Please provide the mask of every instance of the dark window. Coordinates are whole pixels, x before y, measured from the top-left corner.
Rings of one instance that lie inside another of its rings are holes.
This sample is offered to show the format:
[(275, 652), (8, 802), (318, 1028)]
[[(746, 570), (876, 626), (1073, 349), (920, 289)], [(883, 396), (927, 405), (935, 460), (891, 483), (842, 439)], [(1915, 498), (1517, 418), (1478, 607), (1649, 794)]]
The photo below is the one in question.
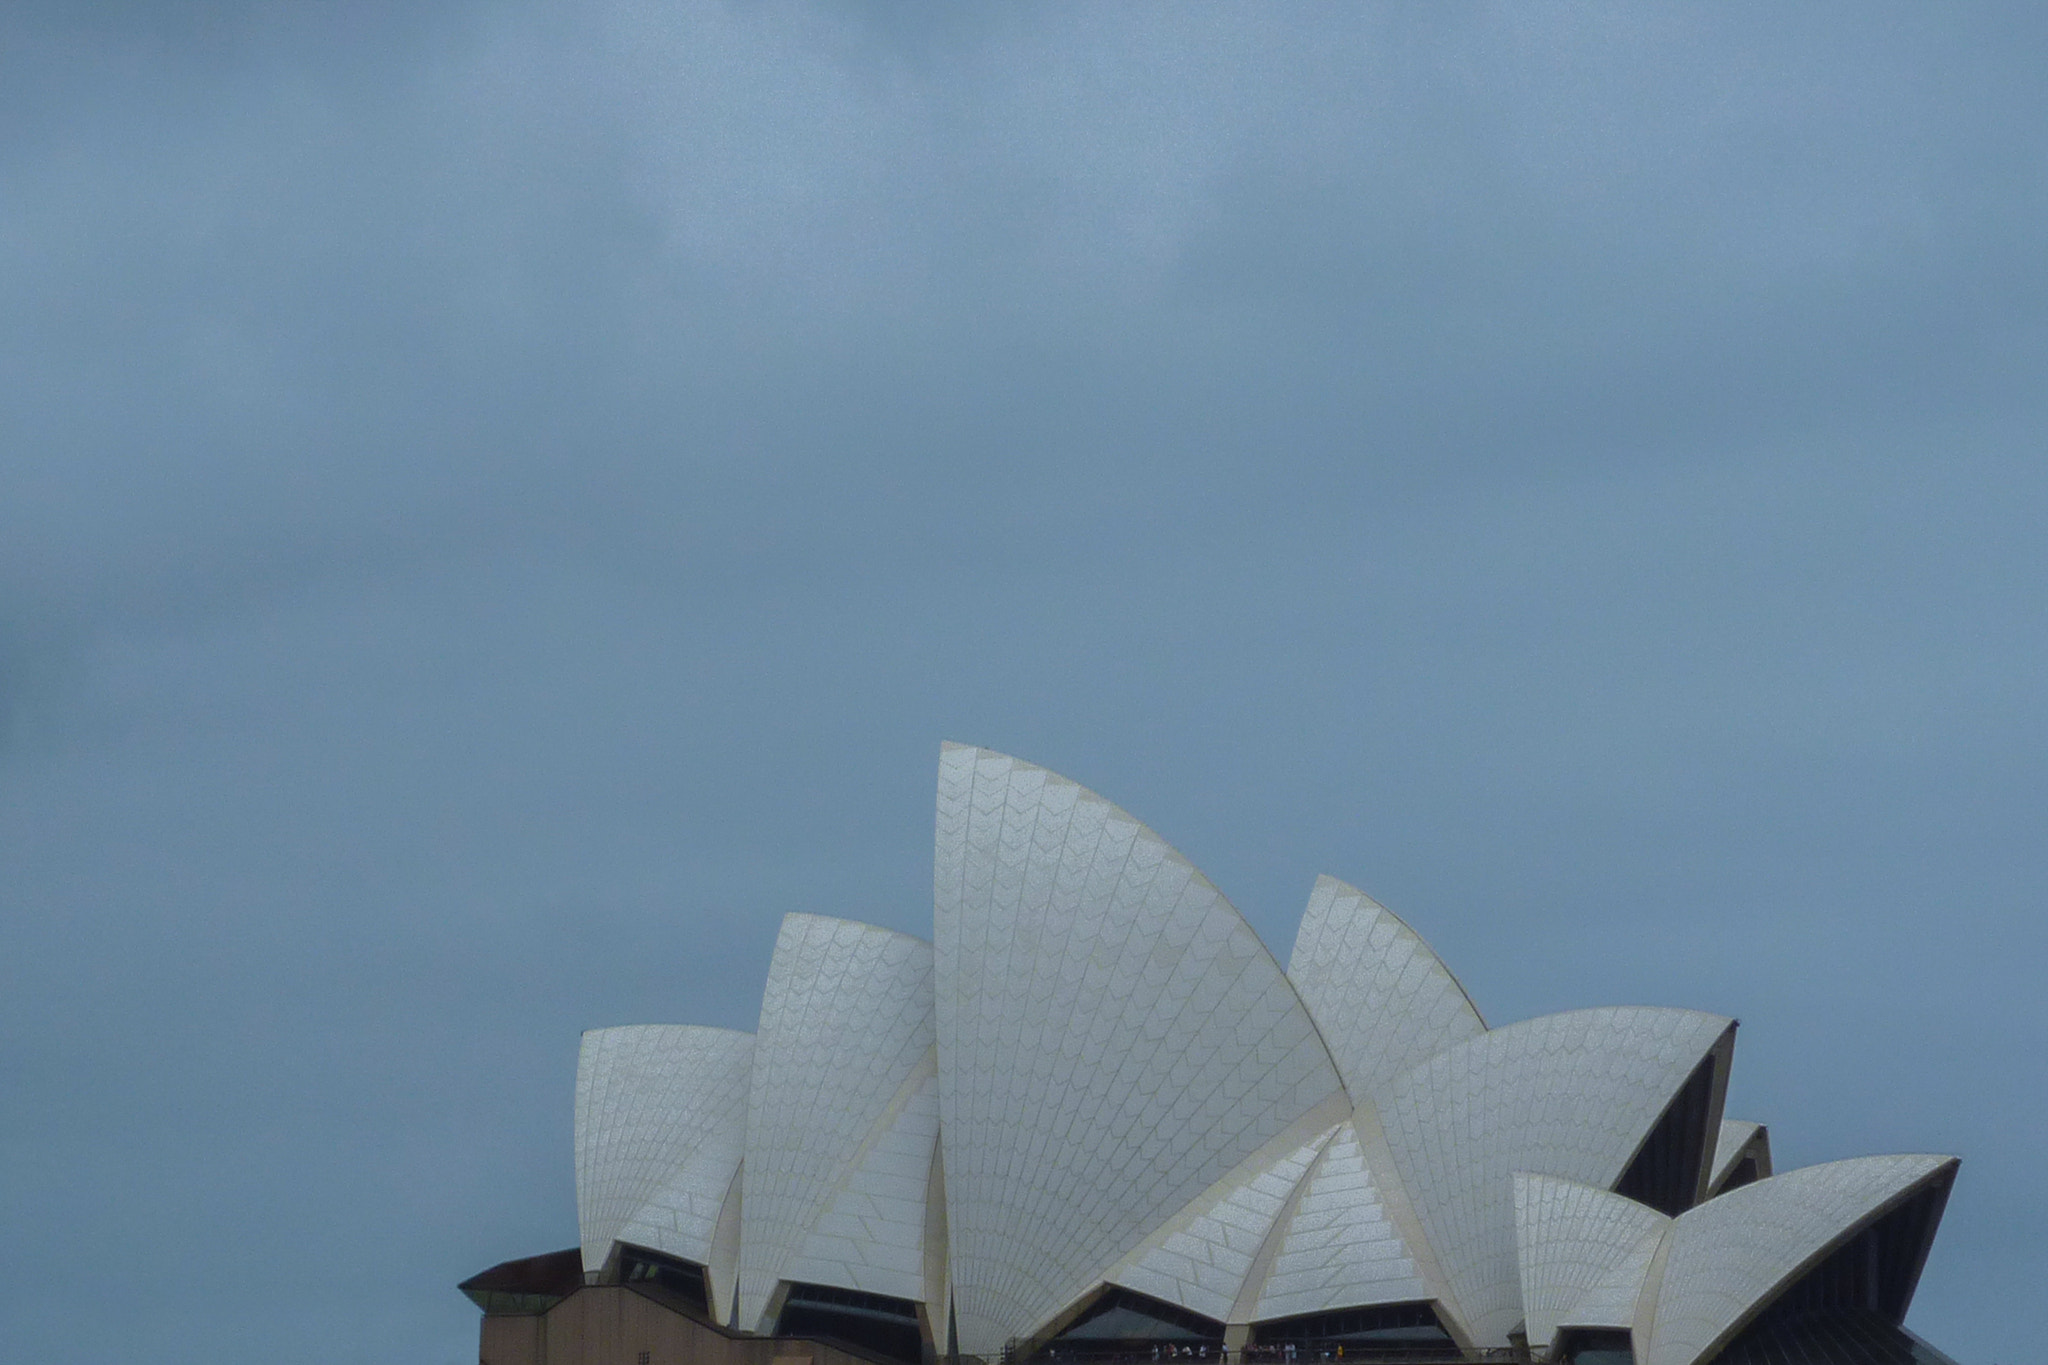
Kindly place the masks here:
[(463, 1282), (457, 1287), (488, 1315), (531, 1315), (543, 1313), (584, 1284), (580, 1249), (573, 1248), (550, 1254), (501, 1263)]
[(1744, 1332), (1715, 1358), (1714, 1365), (1956, 1365), (1953, 1360), (1906, 1329), (1867, 1309), (1826, 1308), (1793, 1313), (1770, 1314)]
[(1754, 1153), (1741, 1158), (1723, 1181), (1718, 1192), (1724, 1193), (1756, 1181), (1761, 1177), (1760, 1167)]
[(1923, 1189), (1832, 1252), (1785, 1291), (1716, 1357), (1717, 1365), (1954, 1365), (1947, 1357), (1901, 1326), (1949, 1189), (1949, 1176)]
[(1664, 1112), (1615, 1187), (1616, 1192), (1673, 1217), (1692, 1207), (1700, 1189), (1703, 1166), (1711, 1157), (1708, 1122), (1719, 1047), (1701, 1062)]
[(831, 1286), (792, 1284), (777, 1322), (777, 1335), (812, 1337), (847, 1343), (879, 1355), (914, 1365), (924, 1358), (924, 1344), (915, 1303), (908, 1300)]
[(1190, 1349), (1213, 1358), (1222, 1341), (1224, 1324), (1169, 1303), (1113, 1285), (1100, 1293), (1074, 1320), (1038, 1352), (1038, 1358), (1079, 1359), (1110, 1356), (1126, 1357), (1149, 1352), (1153, 1346)]
[(1869, 1310), (1894, 1324), (1902, 1322), (1949, 1188), (1945, 1179), (1916, 1194), (1831, 1253), (1775, 1300), (1762, 1317), (1789, 1318), (1820, 1309), (1844, 1308)]
[(1563, 1365), (1635, 1365), (1630, 1333), (1622, 1330), (1588, 1329), (1570, 1329), (1561, 1335), (1557, 1359)]
[(1296, 1343), (1298, 1358), (1315, 1358), (1316, 1351), (1304, 1356), (1300, 1348), (1342, 1344), (1361, 1347), (1409, 1348), (1456, 1351), (1454, 1343), (1428, 1302), (1417, 1302), (1352, 1308), (1259, 1323), (1252, 1328), (1251, 1342), (1260, 1346)]
[(700, 1317), (709, 1317), (708, 1295), (703, 1268), (697, 1264), (644, 1248), (620, 1245), (617, 1268), (619, 1283), (639, 1291), (666, 1306)]

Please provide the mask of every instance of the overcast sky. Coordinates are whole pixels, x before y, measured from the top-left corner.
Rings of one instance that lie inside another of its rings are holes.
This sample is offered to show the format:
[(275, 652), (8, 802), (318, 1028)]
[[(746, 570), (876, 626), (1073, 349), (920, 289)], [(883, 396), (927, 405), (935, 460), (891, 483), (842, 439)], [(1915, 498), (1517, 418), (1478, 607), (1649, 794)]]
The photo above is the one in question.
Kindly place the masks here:
[(15, 1), (0, 13), (0, 1322), (24, 1362), (470, 1362), (478, 1315), (453, 1285), (493, 1262), (575, 1244), (570, 1102), (579, 1030), (636, 1021), (752, 1026), (775, 929), (788, 910), (851, 916), (929, 936), (932, 784), (942, 738), (1040, 761), (1125, 805), (1212, 875), (1283, 960), (1317, 872), (1365, 887), (1433, 942), (1494, 1024), (1597, 1003), (1679, 1004), (1741, 1018), (1730, 1114), (1769, 1122), (1780, 1167), (1878, 1151), (1956, 1152), (1964, 1166), (1910, 1323), (1969, 1365), (2033, 1358), (2048, 1260), (2047, 1120), (2048, 470), (2048, 15), (2038, 5), (1246, 7), (108, 2)]

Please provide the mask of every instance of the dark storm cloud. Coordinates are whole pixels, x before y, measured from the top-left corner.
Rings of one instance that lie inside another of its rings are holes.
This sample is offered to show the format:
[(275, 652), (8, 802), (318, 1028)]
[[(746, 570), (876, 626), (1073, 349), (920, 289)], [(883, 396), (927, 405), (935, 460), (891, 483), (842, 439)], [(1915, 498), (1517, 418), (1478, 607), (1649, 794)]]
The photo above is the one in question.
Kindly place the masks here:
[[(1218, 878), (1282, 955), (1314, 872), (1355, 879), (1418, 922), (1496, 1021), (1599, 1001), (1671, 1001), (1743, 1016), (1736, 1102), (1796, 1161), (1917, 1145), (1962, 1152), (1966, 1170), (1914, 1321), (1968, 1360), (2018, 1349), (1999, 1304), (2041, 1275), (2040, 1089), (2009, 1064), (2048, 1040), (2038, 997), (2043, 591), (2044, 23), (2036, 9), (1236, 8), (14, 5), (0, 22), (0, 828), (15, 950), (0, 968), (5, 1036), (8, 1274), (39, 1358), (265, 1359), (343, 1322), (360, 1352), (465, 1359), (474, 1322), (448, 1285), (487, 1262), (571, 1239), (566, 1097), (578, 1028), (652, 1018), (748, 1025), (777, 916), (793, 908), (927, 926), (930, 753), (941, 736), (1015, 748), (1128, 804)], [(234, 1312), (144, 1283), (121, 1312), (46, 1311), (46, 1268), (114, 1247), (212, 1266), (251, 1294)]]

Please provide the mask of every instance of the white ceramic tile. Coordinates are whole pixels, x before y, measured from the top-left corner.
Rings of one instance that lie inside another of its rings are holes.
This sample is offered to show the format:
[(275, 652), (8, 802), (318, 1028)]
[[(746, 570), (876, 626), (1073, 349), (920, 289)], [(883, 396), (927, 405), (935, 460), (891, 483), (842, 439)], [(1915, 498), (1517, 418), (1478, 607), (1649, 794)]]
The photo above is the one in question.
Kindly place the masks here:
[(1514, 1177), (1515, 1227), (1527, 1337), (1533, 1349), (1547, 1354), (1563, 1327), (1632, 1328), (1645, 1273), (1658, 1244), (1673, 1221), (1655, 1210), (1607, 1190), (1553, 1177), (1518, 1173)]
[[(791, 1269), (833, 1201), (856, 1176), (871, 1185), (882, 1178), (916, 1124), (900, 1133), (898, 1120), (921, 1083), (912, 1084), (921, 1067), (934, 1067), (933, 949), (922, 940), (864, 923), (796, 913), (785, 917), (771, 962), (763, 1000), (747, 1110), (740, 1252), (739, 1322), (750, 1327), (759, 1322), (779, 1281), (807, 1279)], [(926, 1131), (917, 1169), (929, 1167), (932, 1135)], [(908, 1260), (911, 1281), (919, 1279), (921, 1251)], [(913, 1223), (922, 1229), (921, 1187)], [(846, 1279), (825, 1281), (853, 1287), (851, 1266)], [(805, 1257), (813, 1271), (824, 1258)], [(870, 1280), (884, 1273), (870, 1265)]]
[(1742, 1120), (1724, 1119), (1720, 1126), (1711, 1165), (1710, 1195), (1717, 1194), (1745, 1152), (1751, 1152), (1757, 1157), (1762, 1177), (1771, 1175), (1768, 1133), (1762, 1124)]
[(1449, 1286), (1455, 1308), (1479, 1346), (1501, 1346), (1523, 1314), (1515, 1243), (1513, 1177), (1516, 1171), (1553, 1176), (1610, 1189), (1670, 1102), (1733, 1021), (1692, 1011), (1621, 1006), (1556, 1014), (1496, 1029), (1448, 1049), (1378, 1089), (1374, 1099), (1401, 1178)]
[(1288, 1317), (1345, 1307), (1402, 1302), (1428, 1298), (1409, 1249), (1386, 1213), (1375, 1177), (1366, 1164), (1353, 1123), (1343, 1123), (1322, 1152), (1293, 1211), (1253, 1315), (1258, 1320)]
[(709, 1263), (719, 1212), (742, 1155), (754, 1035), (727, 1030), (685, 1025), (645, 1025), (591, 1030), (583, 1035), (578, 1065), (575, 1134), (578, 1215), (585, 1269), (599, 1269), (617, 1240), (644, 1245), (702, 1264)]
[(1341, 1087), (1333, 1065), (1293, 989), (1256, 935), (1213, 885), (1159, 837), (1105, 799), (1045, 770), (987, 750), (948, 746), (942, 753), (934, 856), (941, 1111), (954, 1291), (963, 1351), (988, 1355), (1058, 1312), (1192, 1200)]
[(1486, 1026), (1459, 983), (1419, 936), (1396, 916), (1353, 887), (1326, 875), (1317, 879), (1297, 934), (1287, 973), (1312, 1016), (1353, 1097), (1362, 1099), (1406, 1070), (1450, 1046), (1484, 1032)]
[(1956, 1163), (1953, 1157), (1914, 1154), (1864, 1157), (1802, 1168), (1739, 1187), (1687, 1211), (1676, 1220), (1649, 1329), (1645, 1365), (1698, 1365), (1783, 1289), (1798, 1271), (1819, 1259), (1877, 1215), (1948, 1172)]

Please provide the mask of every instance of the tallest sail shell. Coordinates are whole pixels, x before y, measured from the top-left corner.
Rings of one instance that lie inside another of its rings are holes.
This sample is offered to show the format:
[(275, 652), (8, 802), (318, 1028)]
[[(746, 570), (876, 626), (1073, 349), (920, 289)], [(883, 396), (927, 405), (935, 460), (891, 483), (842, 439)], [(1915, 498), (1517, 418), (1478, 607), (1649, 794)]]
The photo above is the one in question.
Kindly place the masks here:
[(936, 994), (943, 1157), (959, 1350), (986, 1355), (1052, 1319), (1089, 1291), (1122, 1256), (1233, 1167), (1344, 1088), (1299, 998), (1257, 936), (1214, 886), (1158, 836), (1108, 801), (1053, 773), (998, 753), (949, 744), (941, 754), (935, 849)]

